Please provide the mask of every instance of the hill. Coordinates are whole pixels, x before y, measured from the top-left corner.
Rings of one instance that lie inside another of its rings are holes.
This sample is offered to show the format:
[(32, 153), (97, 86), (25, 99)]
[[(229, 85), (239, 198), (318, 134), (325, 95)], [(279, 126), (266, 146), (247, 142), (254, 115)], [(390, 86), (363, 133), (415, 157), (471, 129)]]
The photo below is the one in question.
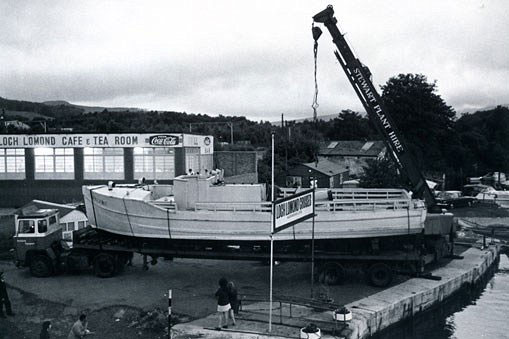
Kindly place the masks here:
[(101, 112), (105, 110), (112, 112), (144, 112), (144, 109), (128, 107), (114, 107), (92, 106), (76, 105), (63, 100), (56, 100), (52, 101), (44, 101), (42, 104), (49, 106), (62, 106), (75, 108), (83, 110), (83, 113)]

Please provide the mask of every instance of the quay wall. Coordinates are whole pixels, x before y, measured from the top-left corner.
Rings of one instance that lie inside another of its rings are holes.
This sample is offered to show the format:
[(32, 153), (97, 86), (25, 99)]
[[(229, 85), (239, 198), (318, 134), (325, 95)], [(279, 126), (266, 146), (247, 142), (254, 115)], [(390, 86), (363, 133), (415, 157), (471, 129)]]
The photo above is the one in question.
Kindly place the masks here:
[(428, 309), (452, 295), (462, 287), (475, 284), (489, 271), (490, 267), (498, 261), (500, 252), (500, 246), (491, 246), (483, 250), (471, 248), (463, 253), (463, 259), (455, 259), (445, 266), (433, 271), (434, 275), (442, 277), (441, 281), (436, 281), (419, 278), (414, 278), (388, 289), (346, 305), (352, 312), (352, 320), (346, 328), (342, 330), (341, 335), (346, 338), (366, 338), (388, 327)]

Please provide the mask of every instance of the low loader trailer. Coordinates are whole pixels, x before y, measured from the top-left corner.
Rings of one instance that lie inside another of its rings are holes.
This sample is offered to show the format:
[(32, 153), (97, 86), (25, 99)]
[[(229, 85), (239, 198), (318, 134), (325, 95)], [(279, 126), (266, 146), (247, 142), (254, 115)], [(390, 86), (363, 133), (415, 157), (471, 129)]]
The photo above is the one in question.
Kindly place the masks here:
[[(165, 239), (142, 238), (115, 234), (90, 226), (73, 232), (72, 243), (63, 240), (59, 220), (58, 209), (42, 209), (29, 213), (15, 216), (16, 227), (15, 242), (15, 259), (18, 267), (29, 267), (31, 274), (37, 277), (45, 277), (62, 272), (74, 272), (92, 267), (95, 274), (99, 277), (106, 278), (121, 273), (135, 252), (144, 256), (144, 269), (148, 269), (148, 263), (156, 264), (158, 258), (172, 259), (179, 258), (247, 260), (270, 262), (270, 241), (241, 241)], [(315, 265), (315, 280), (327, 284), (338, 284), (344, 279), (347, 272), (353, 269), (364, 271), (370, 284), (381, 287), (390, 284), (395, 273), (424, 275), (424, 266), (450, 254), (451, 242), (453, 237), (452, 214), (431, 215), (422, 234), (410, 234), (403, 236), (333, 240), (315, 240), (313, 256), (311, 252), (311, 240), (276, 241), (274, 248), (274, 260), (280, 261), (309, 262), (313, 257)], [(451, 236), (442, 235), (450, 228)]]

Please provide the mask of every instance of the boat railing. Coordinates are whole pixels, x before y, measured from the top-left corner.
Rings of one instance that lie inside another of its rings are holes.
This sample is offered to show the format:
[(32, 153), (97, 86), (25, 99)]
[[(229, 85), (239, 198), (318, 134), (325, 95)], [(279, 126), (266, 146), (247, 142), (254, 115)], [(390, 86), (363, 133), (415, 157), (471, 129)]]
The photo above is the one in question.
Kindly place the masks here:
[(340, 200), (324, 201), (315, 201), (315, 211), (363, 211), (372, 210), (391, 209), (395, 210), (404, 209), (411, 209), (415, 207), (411, 199), (338, 199)]
[[(407, 191), (403, 189), (384, 189), (386, 188), (378, 189), (341, 188), (332, 188), (330, 189), (326, 189), (333, 200), (342, 199), (401, 199), (410, 198), (410, 197)], [(282, 198), (287, 197), (293, 195), (299, 190), (295, 188), (279, 188), (280, 194)]]
[(151, 204), (158, 207), (163, 208), (171, 212), (172, 213), (176, 213), (177, 209), (177, 206), (175, 202), (167, 201), (151, 201), (150, 204)]
[(234, 211), (232, 212), (240, 211), (247, 212), (245, 211), (260, 212), (271, 212), (271, 202), (234, 202), (236, 203), (228, 202), (197, 202), (195, 205), (195, 210), (224, 211)]
[[(322, 201), (315, 201), (315, 211), (356, 211), (379, 210), (391, 209), (395, 210), (404, 209), (412, 209), (416, 207), (414, 203), (411, 199), (371, 199), (367, 200), (353, 199), (342, 199), (330, 201), (326, 200)], [(271, 202), (245, 202), (241, 203), (217, 202), (199, 202), (195, 204), (195, 210), (222, 211), (244, 212), (248, 211), (257, 212), (271, 212)]]
[(400, 189), (331, 189), (331, 192), (333, 200), (342, 199), (403, 199), (409, 197), (408, 193), (404, 190)]

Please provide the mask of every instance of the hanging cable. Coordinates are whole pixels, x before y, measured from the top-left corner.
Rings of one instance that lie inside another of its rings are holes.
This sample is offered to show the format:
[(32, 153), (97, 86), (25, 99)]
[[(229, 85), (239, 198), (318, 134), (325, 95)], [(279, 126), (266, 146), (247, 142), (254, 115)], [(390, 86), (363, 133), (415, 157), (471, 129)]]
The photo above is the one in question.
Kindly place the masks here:
[(317, 60), (318, 44), (318, 40), (322, 33), (320, 28), (314, 26), (314, 20), (312, 26), (312, 33), (314, 41), (313, 54), (314, 52), (314, 81), (315, 89), (314, 93), (313, 102), (311, 106), (313, 110), (314, 136), (315, 151), (314, 152), (314, 159), (316, 166), (318, 163), (318, 159), (316, 146), (317, 142), (317, 114), (317, 110), (319, 106), (318, 101), (318, 94), (317, 71)]
[(314, 82), (315, 88), (313, 102), (311, 106), (313, 109), (313, 121), (315, 121), (316, 123), (317, 117), (317, 110), (319, 106), (318, 101), (318, 95), (317, 72), (317, 60), (318, 44), (318, 40), (320, 36), (322, 33), (321, 29), (319, 27), (315, 27), (313, 21), (312, 26), (312, 31), (314, 42), (313, 53), (314, 51)]

